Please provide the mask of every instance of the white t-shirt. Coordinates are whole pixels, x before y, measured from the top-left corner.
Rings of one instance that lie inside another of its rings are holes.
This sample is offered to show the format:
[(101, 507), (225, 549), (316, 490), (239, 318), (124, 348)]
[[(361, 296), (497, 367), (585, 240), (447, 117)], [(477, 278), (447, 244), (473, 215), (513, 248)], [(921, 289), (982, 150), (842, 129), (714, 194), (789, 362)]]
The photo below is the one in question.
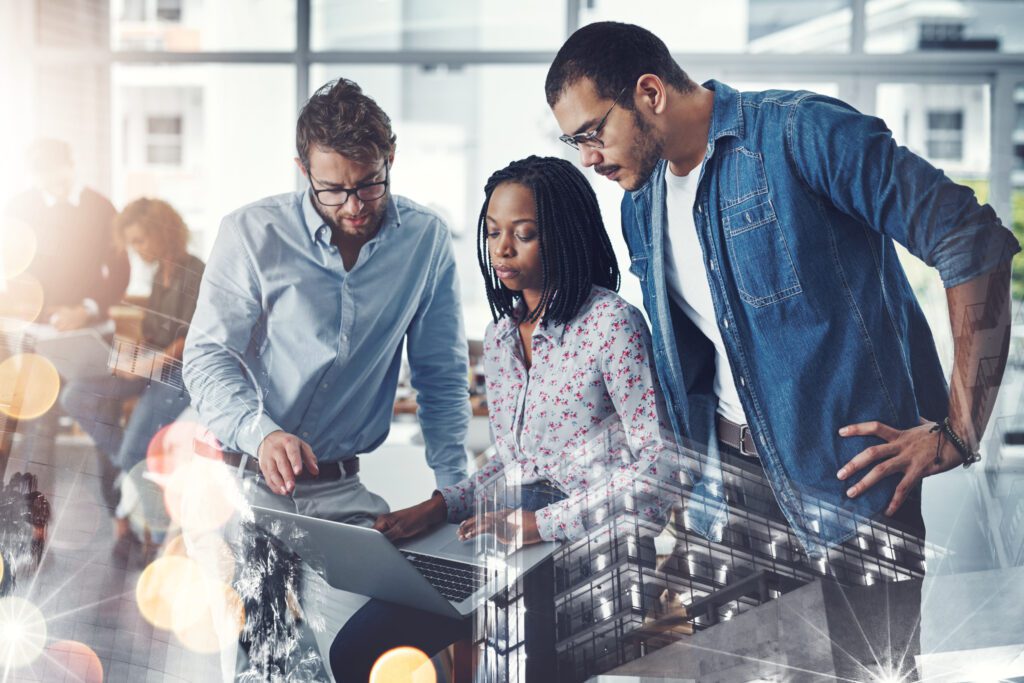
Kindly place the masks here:
[(718, 398), (718, 413), (736, 424), (747, 424), (736, 388), (713, 305), (706, 267), (693, 216), (698, 181), (703, 163), (685, 176), (676, 176), (668, 168), (665, 173), (666, 191), (667, 227), (665, 232), (666, 276), (669, 294), (684, 313), (714, 345), (716, 352), (716, 368), (714, 390)]

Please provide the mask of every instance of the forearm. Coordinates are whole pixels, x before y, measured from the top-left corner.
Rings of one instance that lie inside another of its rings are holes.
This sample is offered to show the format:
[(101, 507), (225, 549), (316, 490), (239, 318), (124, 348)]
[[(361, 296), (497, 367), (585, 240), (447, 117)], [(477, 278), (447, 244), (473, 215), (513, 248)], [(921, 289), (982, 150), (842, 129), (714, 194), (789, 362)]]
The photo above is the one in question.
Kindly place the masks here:
[(225, 349), (191, 342), (191, 335), (184, 348), (183, 380), (203, 421), (226, 447), (254, 455), (259, 444), (266, 435), (280, 428), (263, 410), (263, 401), (257, 389), (248, 378), (243, 376), (241, 359)]
[(425, 415), (422, 409), (419, 414), (420, 422), (425, 445), (427, 462), (434, 472), (437, 486), (449, 486), (463, 479), (466, 475), (467, 456), (464, 445), (469, 415), (469, 403), (467, 398), (463, 397), (447, 410)]
[(504, 463), (497, 454), (491, 458), (474, 474), (452, 485), (439, 487), (438, 491), (445, 501), (447, 521), (452, 522), (458, 522), (464, 520), (474, 512), (477, 488), (493, 486), (497, 479), (504, 476)]
[(1007, 259), (994, 270), (946, 290), (954, 348), (954, 365), (950, 387), (949, 419), (953, 430), (964, 439), (971, 448), (977, 448), (993, 410), (1008, 356), (1011, 321), (1009, 284), (1011, 262)]

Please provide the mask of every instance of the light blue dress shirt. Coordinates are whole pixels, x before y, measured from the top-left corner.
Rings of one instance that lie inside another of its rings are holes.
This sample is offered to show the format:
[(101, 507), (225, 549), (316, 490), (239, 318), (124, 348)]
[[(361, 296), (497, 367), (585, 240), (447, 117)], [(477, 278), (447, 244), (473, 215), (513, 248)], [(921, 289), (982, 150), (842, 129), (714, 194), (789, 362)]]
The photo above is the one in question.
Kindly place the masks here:
[(440, 487), (461, 480), (465, 474), (464, 441), (469, 418), (467, 347), (463, 328), (457, 275), (449, 230), (437, 215), (401, 196), (389, 197), (381, 231), (363, 247), (354, 268), (346, 272), (338, 249), (331, 244), (331, 231), (313, 206), (307, 191), (266, 198), (230, 213), (222, 222), (205, 273), (184, 353), (184, 379), (200, 416), (226, 448), (254, 454), (265, 436), (279, 428), (308, 442), (321, 463), (334, 462), (376, 449), (389, 433), (404, 344), (407, 340), (412, 385), (418, 392), (418, 414), (426, 446), (426, 457)]

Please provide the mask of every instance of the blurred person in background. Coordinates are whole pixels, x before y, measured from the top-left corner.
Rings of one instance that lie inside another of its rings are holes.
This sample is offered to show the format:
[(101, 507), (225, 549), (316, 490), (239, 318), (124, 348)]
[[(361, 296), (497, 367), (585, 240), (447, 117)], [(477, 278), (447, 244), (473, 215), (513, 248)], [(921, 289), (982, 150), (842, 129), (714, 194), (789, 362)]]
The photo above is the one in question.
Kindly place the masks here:
[[(161, 200), (143, 198), (129, 203), (113, 222), (117, 242), (133, 249), (144, 262), (156, 265), (151, 291), (142, 322), (141, 353), (153, 352), (154, 362), (141, 364), (148, 369), (147, 376), (137, 376), (120, 371), (111, 376), (74, 380), (68, 383), (61, 396), (62, 406), (91, 437), (99, 454), (103, 499), (115, 516), (115, 555), (125, 561), (138, 541), (129, 526), (130, 503), (122, 496), (118, 483), (138, 463), (145, 459), (150, 441), (159, 430), (174, 421), (191, 403), (181, 379), (180, 362), (185, 339), (195, 308), (204, 267), (202, 260), (187, 252), (189, 231), (183, 219), (171, 205)], [(138, 398), (126, 425), (122, 427), (124, 402)], [(142, 554), (143, 558), (152, 551), (149, 546)], [(143, 539), (151, 545), (152, 537)]]
[[(5, 208), (5, 219), (12, 222), (17, 230), (29, 230), (34, 234), (35, 252), (26, 272), (40, 284), (43, 292), (43, 308), (36, 322), (51, 325), (58, 331), (67, 331), (101, 323), (107, 319), (109, 307), (121, 299), (128, 285), (130, 268), (127, 256), (112, 239), (111, 226), (116, 210), (108, 199), (95, 190), (80, 185), (77, 180), (70, 146), (65, 142), (53, 139), (39, 139), (30, 144), (25, 158), (32, 188), (14, 197)], [(51, 462), (60, 411), (52, 407), (47, 413), (28, 424), (23, 430), (27, 443), (25, 458), (41, 462)]]

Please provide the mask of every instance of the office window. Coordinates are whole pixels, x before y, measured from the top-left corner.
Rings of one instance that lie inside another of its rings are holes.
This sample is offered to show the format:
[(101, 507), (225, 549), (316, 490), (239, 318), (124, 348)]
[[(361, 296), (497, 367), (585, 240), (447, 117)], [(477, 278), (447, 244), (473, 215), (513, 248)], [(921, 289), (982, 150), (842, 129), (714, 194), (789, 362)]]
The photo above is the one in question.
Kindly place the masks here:
[[(223, 215), (260, 197), (292, 191), (295, 187), (294, 148), (294, 69), (285, 65), (121, 65), (113, 68), (114, 160), (112, 198), (118, 206), (141, 196), (163, 197), (182, 213), (193, 234), (191, 250), (205, 260)], [(261, 93), (258, 110), (253, 110), (253, 93)]]
[(963, 156), (963, 112), (959, 110), (951, 111), (927, 111), (927, 137), (926, 144), (928, 157), (934, 159), (960, 160)]
[(31, 9), (36, 45), (40, 47), (57, 47), (65, 49), (84, 48), (93, 48), (101, 46), (106, 43), (109, 30), (106, 13), (107, 9), (107, 0), (62, 0), (58, 2), (46, 2), (38, 1), (17, 3)]
[(851, 13), (848, 0), (823, 0), (816, 2), (801, 0), (719, 0), (713, 3), (686, 3), (683, 10), (678, 0), (650, 0), (640, 3), (630, 0), (592, 0), (582, 4), (580, 25), (596, 21), (613, 20), (639, 24), (656, 32), (672, 52), (722, 52), (726, 53), (767, 52), (779, 53), (808, 52), (840, 53), (849, 51)]
[(182, 17), (182, 0), (123, 0), (119, 15), (121, 21), (134, 22), (141, 22), (157, 20), (172, 22), (180, 22)]
[(986, 181), (991, 160), (990, 147), (991, 123), (989, 86), (985, 84), (954, 84), (886, 83), (877, 88), (875, 114), (881, 117), (890, 128), (896, 141), (939, 166), (953, 178), (971, 181)]
[(262, 0), (255, 2), (244, 0), (148, 0), (113, 0), (110, 7), (109, 41), (112, 48), (122, 50), (186, 52), (248, 50), (295, 50), (295, 35), (296, 9), (294, 0)]
[(963, 42), (965, 29), (964, 23), (938, 23), (922, 22), (920, 26), (919, 48), (923, 50), (928, 49), (956, 49), (958, 44)]
[(181, 21), (182, 13), (182, 0), (156, 0), (155, 15), (157, 20), (169, 22), (177, 22)]
[(311, 42), (314, 50), (369, 50), (424, 49), (468, 50), (483, 49), (520, 50), (557, 49), (566, 36), (566, 0), (519, 0), (513, 3), (502, 0), (418, 0), (411, 2), (400, 0), (312, 0)]
[(182, 116), (151, 116), (146, 119), (146, 159), (148, 164), (155, 165), (167, 165), (178, 166), (182, 164), (183, 153)]
[(930, 0), (910, 0), (899, 2), (888, 0), (866, 0), (866, 33), (865, 52), (900, 53), (934, 50), (984, 52), (1024, 52), (1024, 33), (1018, 29), (1024, 24), (1024, 0), (947, 0), (941, 3)]

